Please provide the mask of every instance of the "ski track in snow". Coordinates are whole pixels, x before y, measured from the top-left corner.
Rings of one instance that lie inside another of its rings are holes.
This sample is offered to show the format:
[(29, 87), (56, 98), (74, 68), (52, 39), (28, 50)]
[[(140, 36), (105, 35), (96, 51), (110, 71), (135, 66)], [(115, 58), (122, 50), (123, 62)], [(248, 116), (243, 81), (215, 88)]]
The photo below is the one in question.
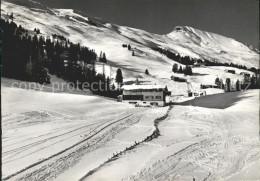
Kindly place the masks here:
[[(9, 87), (13, 80), (2, 78), (5, 83), (1, 85), (3, 98), (3, 151), (2, 155), (3, 163), (3, 180), (57, 180), (65, 180), (59, 177), (71, 170), (76, 169), (77, 173), (79, 163), (87, 159), (88, 155), (97, 152), (110, 145), (113, 146), (111, 151), (116, 152), (133, 144), (135, 139), (131, 134), (122, 139), (124, 137), (116, 137), (120, 134), (125, 135), (124, 131), (130, 131), (141, 130), (135, 135), (137, 139), (141, 139), (152, 133), (152, 127), (149, 123), (151, 119), (156, 117), (163, 113), (164, 108), (146, 109), (148, 108), (136, 108), (132, 105), (121, 103), (95, 96), (86, 96), (78, 94), (57, 93), (34, 91), (18, 88), (13, 88)], [(110, 157), (109, 152), (93, 163), (93, 168)], [(87, 170), (83, 167), (81, 167), (82, 173)], [(147, 115), (150, 119), (146, 119)]]
[[(178, 126), (184, 124), (188, 126), (183, 127), (183, 129), (199, 130), (199, 134), (195, 137), (191, 137), (188, 143), (185, 139), (181, 143), (189, 146), (182, 146), (183, 148), (173, 154), (166, 155), (158, 160), (154, 161), (152, 165), (148, 165), (139, 172), (123, 180), (191, 180), (194, 178), (197, 180), (225, 180), (240, 172), (246, 165), (250, 165), (252, 163), (259, 163), (260, 156), (259, 131), (257, 128), (258, 120), (258, 116), (257, 112), (248, 112), (255, 115), (246, 117), (244, 114), (249, 114), (245, 112), (241, 113), (233, 119), (233, 114), (239, 114), (235, 111), (242, 111), (239, 109), (233, 111), (230, 107), (231, 112), (227, 111), (211, 110), (201, 110), (197, 107), (190, 107), (184, 112), (182, 106), (176, 106), (176, 109), (173, 109), (168, 118), (170, 121)], [(175, 143), (172, 145), (167, 145), (165, 150), (174, 148), (174, 146), (179, 147), (179, 143)], [(257, 99), (258, 90), (253, 93), (255, 100), (251, 99), (257, 104)], [(170, 136), (166, 134), (166, 133), (171, 134), (166, 130), (165, 134), (162, 138), (162, 140)], [(248, 175), (246, 174), (239, 179), (248, 180)], [(238, 105), (247, 107), (247, 106), (246, 101)], [(253, 180), (258, 180), (260, 176), (258, 172), (258, 176), (253, 178)], [(160, 130), (168, 124), (164, 122), (166, 124), (160, 128)], [(205, 127), (203, 126), (205, 123), (210, 124)], [(216, 116), (219, 114), (224, 114), (221, 116)], [(160, 139), (158, 143), (163, 143)], [(248, 123), (248, 127), (244, 125)], [(248, 173), (251, 168), (250, 168), (246, 173)], [(188, 125), (193, 126), (189, 128)]]
[[(83, 144), (90, 139), (97, 135), (102, 131), (106, 129), (110, 126), (132, 116), (133, 115), (128, 115), (125, 117), (115, 121), (110, 121), (112, 122), (107, 125), (105, 124), (101, 124), (93, 129), (93, 134), (91, 133), (89, 133), (85, 139), (77, 143), (66, 149), (59, 152), (54, 155), (51, 156), (25, 168), (5, 178), (2, 179), (5, 180), (6, 180), (15, 176), (26, 171), (27, 170), (32, 168), (49, 160), (58, 156), (59, 156), (67, 151), (68, 151), (81, 144)], [(50, 138), (39, 141), (32, 144), (26, 145), (24, 146), (21, 148), (18, 148), (14, 150), (12, 150), (12, 152), (19, 151), (23, 151), (23, 147), (25, 151), (30, 146), (37, 146), (37, 145), (50, 140), (54, 138), (52, 137), (50, 137)], [(24, 176), (26, 177), (20, 180), (28, 180), (32, 179), (28, 176)], [(68, 134), (75, 131), (74, 129), (73, 131), (72, 131), (65, 133), (66, 134)], [(54, 137), (64, 136), (64, 134), (63, 134), (59, 135)], [(57, 143), (54, 143), (53, 143), (48, 146), (51, 146)], [(38, 177), (35, 175), (31, 175), (29, 176)], [(48, 178), (44, 177), (43, 180), (48, 179)], [(32, 154), (38, 151), (38, 150), (36, 151), (29, 154)], [(69, 136), (72, 137), (76, 135), (71, 135)], [(101, 139), (97, 141), (97, 144), (100, 140), (101, 142)], [(3, 155), (7, 153), (8, 152), (4, 152)], [(77, 135), (81, 134), (82, 133), (77, 133)], [(101, 127), (101, 129), (97, 129), (100, 127)], [(60, 140), (58, 142), (62, 141), (64, 140)], [(92, 144), (96, 144), (95, 142)], [(81, 128), (78, 129), (82, 129), (82, 126)], [(5, 164), (5, 163), (6, 162), (2, 163)], [(42, 147), (41, 150), (43, 149)], [(12, 154), (11, 157), (13, 156)], [(38, 174), (37, 171), (36, 173)]]
[(167, 111), (166, 114), (161, 117), (154, 120), (154, 130), (151, 135), (147, 136), (144, 140), (136, 140), (134, 145), (133, 145), (129, 147), (125, 148), (125, 150), (121, 151), (117, 154), (113, 155), (110, 159), (103, 163), (93, 170), (90, 170), (86, 175), (79, 179), (79, 181), (83, 181), (87, 179), (88, 179), (88, 177), (97, 171), (101, 169), (102, 169), (102, 167), (106, 166), (106, 164), (111, 162), (115, 160), (122, 155), (126, 154), (129, 150), (132, 150), (140, 144), (146, 144), (155, 146), (159, 146), (161, 145), (156, 145), (148, 142), (152, 141), (150, 140), (156, 139), (159, 135), (160, 137), (160, 132), (158, 128), (159, 123), (168, 117), (168, 113), (172, 108), (172, 106), (170, 106)]
[[(257, 90), (241, 93), (241, 97), (245, 95), (252, 98), (243, 99), (237, 104), (223, 110), (203, 108), (190, 106), (175, 106), (170, 111), (167, 117), (158, 125), (160, 132), (160, 136), (156, 138), (151, 139), (147, 142), (139, 142), (125, 151), (123, 151), (111, 158), (111, 161), (106, 162), (99, 167), (92, 171), (82, 180), (87, 181), (96, 180), (145, 180), (174, 180), (183, 181), (195, 179), (198, 180), (230, 180), (238, 174), (245, 172), (245, 174), (233, 180), (250, 180), (256, 180), (260, 177), (259, 173), (254, 176), (246, 174), (252, 170), (256, 172), (259, 167), (253, 168), (250, 165), (259, 163), (260, 155), (260, 150), (257, 107), (258, 103), (257, 98), (260, 91)], [(249, 111), (246, 108), (254, 106), (254, 109)], [(242, 112), (241, 111), (241, 106), (245, 107)], [(235, 93), (228, 96), (237, 96)], [(121, 169), (119, 174), (116, 170)]]

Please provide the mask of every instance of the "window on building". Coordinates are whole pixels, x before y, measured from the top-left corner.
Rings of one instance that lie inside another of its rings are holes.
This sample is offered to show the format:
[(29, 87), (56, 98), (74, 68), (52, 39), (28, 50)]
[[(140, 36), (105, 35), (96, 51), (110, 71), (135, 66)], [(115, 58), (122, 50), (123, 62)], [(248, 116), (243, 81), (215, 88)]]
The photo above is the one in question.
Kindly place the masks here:
[(145, 99), (154, 99), (154, 96), (145, 96)]
[(155, 96), (155, 99), (161, 99), (163, 97), (159, 96)]
[(150, 105), (154, 105), (158, 106), (158, 103), (156, 102), (151, 102)]

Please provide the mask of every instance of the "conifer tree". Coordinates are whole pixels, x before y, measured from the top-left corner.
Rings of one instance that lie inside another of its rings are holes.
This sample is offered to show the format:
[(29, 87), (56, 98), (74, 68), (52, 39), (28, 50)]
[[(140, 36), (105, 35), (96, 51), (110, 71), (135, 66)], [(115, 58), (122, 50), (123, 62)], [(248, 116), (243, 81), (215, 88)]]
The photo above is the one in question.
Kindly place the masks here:
[(100, 62), (102, 62), (103, 55), (101, 50), (100, 54), (99, 59)]
[(113, 84), (111, 88), (111, 90), (115, 90), (116, 88), (114, 84)]
[(172, 70), (174, 73), (178, 72), (178, 64), (174, 63), (172, 69)]
[(226, 81), (226, 91), (229, 92), (230, 92), (230, 88), (231, 82), (230, 78), (227, 78)]
[(220, 78), (219, 81), (219, 85), (221, 86), (218, 86), (222, 89), (224, 89), (224, 86), (223, 79)]
[(240, 82), (241, 81), (237, 80), (236, 85), (236, 91), (240, 91), (241, 90), (240, 86)]
[(33, 70), (33, 64), (30, 56), (29, 60), (26, 65), (25, 70), (25, 72), (26, 76), (25, 74), (26, 80), (27, 80), (31, 81), (32, 80)]
[[(94, 66), (97, 56), (95, 51), (70, 42), (64, 36), (58, 35), (55, 36), (60, 39), (53, 42), (48, 37), (46, 41), (43, 37), (38, 38), (36, 34), (32, 38), (22, 26), (17, 27), (17, 25), (13, 22), (6, 21), (1, 18), (2, 46), (2, 59), (1, 65), (2, 71), (2, 75), (6, 77), (22, 80), (33, 81), (41, 83), (46, 83), (50, 82), (49, 69), (52, 74), (58, 75), (59, 77), (71, 79), (74, 81), (83, 79), (89, 82), (90, 78), (94, 79), (96, 75), (95, 68), (91, 70), (87, 78), (87, 74), (83, 74), (83, 67), (80, 61), (81, 59), (84, 63), (93, 64)], [(34, 31), (40, 33), (40, 29), (35, 28)], [(102, 57), (106, 60), (105, 53), (102, 53)], [(65, 41), (65, 45), (60, 42)]]
[(192, 75), (192, 68), (191, 67), (186, 65), (185, 69), (183, 71), (185, 75)]
[(116, 77), (116, 81), (120, 86), (123, 82), (123, 78), (121, 69), (119, 68), (117, 71)]
[(220, 79), (217, 77), (215, 80), (215, 84), (219, 86), (220, 84)]
[(14, 16), (12, 12), (11, 15), (9, 17), (13, 23)]
[(107, 54), (103, 53), (102, 62), (106, 63), (107, 62), (106, 55)]
[(183, 73), (183, 70), (181, 65), (178, 71), (178, 73)]

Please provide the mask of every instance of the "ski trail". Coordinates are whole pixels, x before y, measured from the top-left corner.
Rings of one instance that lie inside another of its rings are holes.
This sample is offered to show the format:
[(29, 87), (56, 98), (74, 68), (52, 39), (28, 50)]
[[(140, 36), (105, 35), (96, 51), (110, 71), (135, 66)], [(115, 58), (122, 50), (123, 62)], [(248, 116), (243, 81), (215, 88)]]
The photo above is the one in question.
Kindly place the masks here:
[[(79, 181), (83, 181), (88, 177), (95, 173), (97, 171), (102, 167), (108, 163), (113, 161), (120, 157), (120, 155), (122, 155), (126, 153), (127, 151), (132, 150), (138, 146), (138, 145), (143, 143), (145, 144), (149, 144), (148, 142), (152, 141), (154, 139), (159, 137), (160, 136), (160, 132), (158, 128), (159, 123), (167, 118), (168, 116), (169, 111), (173, 108), (173, 106), (169, 106), (168, 110), (167, 110), (166, 114), (161, 117), (154, 120), (154, 125), (155, 129), (152, 134), (148, 136), (142, 141), (135, 141), (134, 145), (129, 147), (125, 148), (125, 150), (118, 152), (120, 153), (114, 154), (113, 155), (113, 156), (102, 164), (95, 168), (96, 169), (91, 170), (85, 175), (79, 179)], [(154, 144), (153, 146), (159, 146)]]
[[(128, 118), (134, 114), (130, 114), (126, 116), (113, 122), (102, 128), (96, 132), (94, 133), (96, 134), (90, 135), (90, 136), (75, 144), (55, 154), (49, 157), (39, 161), (33, 164), (28, 166), (21, 170), (8, 176), (4, 178), (1, 179), (4, 181), (10, 179), (15, 176), (24, 172), (27, 170), (32, 168), (47, 161), (64, 153), (81, 144), (85, 142), (99, 133), (104, 130), (108, 127), (111, 126), (111, 125), (121, 121)], [(96, 128), (92, 131), (94, 131), (98, 128)]]

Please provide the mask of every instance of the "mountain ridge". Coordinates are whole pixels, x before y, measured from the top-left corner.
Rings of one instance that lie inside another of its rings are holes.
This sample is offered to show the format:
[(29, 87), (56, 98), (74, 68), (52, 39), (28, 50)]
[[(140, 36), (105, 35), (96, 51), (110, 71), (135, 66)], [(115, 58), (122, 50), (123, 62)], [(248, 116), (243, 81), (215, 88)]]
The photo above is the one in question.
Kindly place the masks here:
[[(131, 70), (134, 72), (145, 66), (144, 61), (147, 65), (152, 64), (162, 65), (163, 69), (170, 68), (175, 61), (163, 56), (159, 53), (152, 50), (153, 46), (168, 50), (181, 56), (188, 56), (195, 59), (202, 59), (210, 61), (247, 66), (249, 68), (254, 67), (259, 68), (259, 55), (256, 50), (233, 39), (213, 33), (196, 29), (189, 26), (176, 26), (173, 31), (165, 35), (154, 34), (140, 29), (117, 25), (95, 17), (80, 15), (86, 13), (71, 9), (55, 9), (27, 0), (21, 2), (21, 0), (14, 0), (17, 4), (11, 3), (5, 0), (1, 5), (2, 15), (13, 12), (15, 17), (15, 21), (28, 29), (39, 28), (44, 35), (49, 36), (56, 34), (67, 36), (72, 41), (95, 49), (98, 51), (105, 51), (108, 59), (111, 64)], [(123, 49), (121, 44), (131, 44), (137, 56), (132, 57), (130, 52)], [(159, 73), (154, 65), (155, 72)], [(19, 3), (24, 5), (16, 5)]]
[[(193, 58), (209, 59), (210, 61), (215, 60), (226, 63), (235, 63), (241, 65), (245, 65), (249, 68), (254, 67), (259, 67), (257, 60), (259, 60), (256, 54), (259, 52), (256, 48), (248, 46), (231, 38), (226, 37), (218, 34), (200, 30), (189, 26), (176, 26), (173, 31), (165, 35), (161, 35), (148, 32), (140, 29), (117, 25), (95, 17), (86, 17), (84, 16), (86, 13), (72, 9), (56, 9), (50, 8), (46, 6), (41, 3), (30, 0), (24, 1), (15, 0), (14, 2), (17, 4), (22, 4), (22, 6), (29, 8), (34, 7), (31, 10), (37, 11), (36, 6), (41, 9), (49, 10), (46, 12), (47, 14), (51, 12), (60, 17), (64, 16), (73, 21), (73, 19), (79, 23), (84, 23), (88, 20), (88, 24), (95, 26), (100, 26), (111, 30), (120, 35), (125, 36), (123, 30), (131, 30), (134, 35), (128, 36), (132, 41), (147, 45), (149, 47), (149, 43), (157, 45), (160, 47), (172, 50), (173, 52), (182, 56), (189, 56)], [(231, 52), (229, 57), (221, 55), (227, 51)], [(239, 57), (246, 60), (244, 63), (243, 61), (235, 62)], [(236, 51), (235, 48), (238, 48), (240, 54), (239, 56), (235, 56)], [(137, 39), (132, 37), (137, 34), (141, 35)], [(190, 47), (191, 42), (195, 44), (195, 47)], [(150, 37), (150, 40), (142, 37), (144, 36)], [(171, 40), (180, 42), (179, 43), (175, 43), (171, 41)], [(60, 33), (62, 34), (66, 33), (61, 30)], [(223, 41), (217, 41), (220, 37)], [(224, 45), (228, 43), (228, 48)], [(159, 42), (161, 43), (156, 42), (156, 37)], [(3, 3), (7, 3), (7, 1), (3, 1)], [(32, 18), (31, 21), (35, 21)], [(179, 34), (183, 32), (183, 35)], [(120, 29), (123, 31), (118, 31)], [(167, 45), (164, 47), (165, 43)], [(183, 45), (185, 46), (183, 50)], [(87, 27), (83, 27), (83, 29)]]
[[(106, 65), (96, 65), (98, 73), (104, 73), (112, 79), (116, 77), (116, 72), (119, 67), (122, 71), (124, 81), (132, 81), (136, 79), (144, 79), (152, 84), (156, 84), (167, 85), (169, 89), (176, 94), (183, 94), (187, 89), (186, 82), (182, 83), (176, 82), (171, 79), (172, 76), (181, 77), (192, 83), (198, 90), (201, 84), (211, 85), (215, 83), (215, 79), (218, 78), (225, 80), (229, 78), (234, 82), (238, 80), (243, 81), (243, 76), (239, 73), (246, 72), (252, 75), (254, 73), (245, 69), (244, 65), (249, 69), (253, 67), (259, 69), (259, 54), (256, 53), (247, 46), (233, 39), (220, 35), (200, 30), (187, 26), (176, 26), (170, 34), (162, 35), (147, 32), (147, 31), (106, 22), (97, 18), (83, 16), (76, 11), (72, 10), (57, 9), (49, 8), (43, 5), (35, 4), (31, 6), (32, 2), (26, 0), (21, 3), (27, 4), (23, 6), (8, 2), (3, 1), (1, 8), (2, 12), (1, 17), (5, 19), (10, 17), (6, 15), (14, 12), (14, 22), (32, 32), (34, 28), (39, 29), (41, 33), (37, 36), (51, 37), (54, 35), (62, 35), (74, 43), (79, 43), (92, 49), (99, 55), (101, 51), (105, 52), (107, 61)], [(204, 60), (206, 62), (213, 62), (213, 65), (219, 66), (209, 66), (193, 68), (193, 75), (189, 76), (171, 71), (174, 63), (180, 67), (185, 68), (185, 63), (178, 58), (181, 57), (187, 62), (187, 55), (191, 63), (198, 59)], [(235, 70), (236, 74), (226, 73), (226, 69)], [(131, 49), (126, 48), (121, 45), (130, 45)], [(176, 56), (169, 57), (166, 53), (169, 53)], [(146, 68), (149, 72), (149, 75), (145, 74)], [(157, 50), (167, 50), (163, 53)], [(232, 65), (238, 65), (235, 69)]]

